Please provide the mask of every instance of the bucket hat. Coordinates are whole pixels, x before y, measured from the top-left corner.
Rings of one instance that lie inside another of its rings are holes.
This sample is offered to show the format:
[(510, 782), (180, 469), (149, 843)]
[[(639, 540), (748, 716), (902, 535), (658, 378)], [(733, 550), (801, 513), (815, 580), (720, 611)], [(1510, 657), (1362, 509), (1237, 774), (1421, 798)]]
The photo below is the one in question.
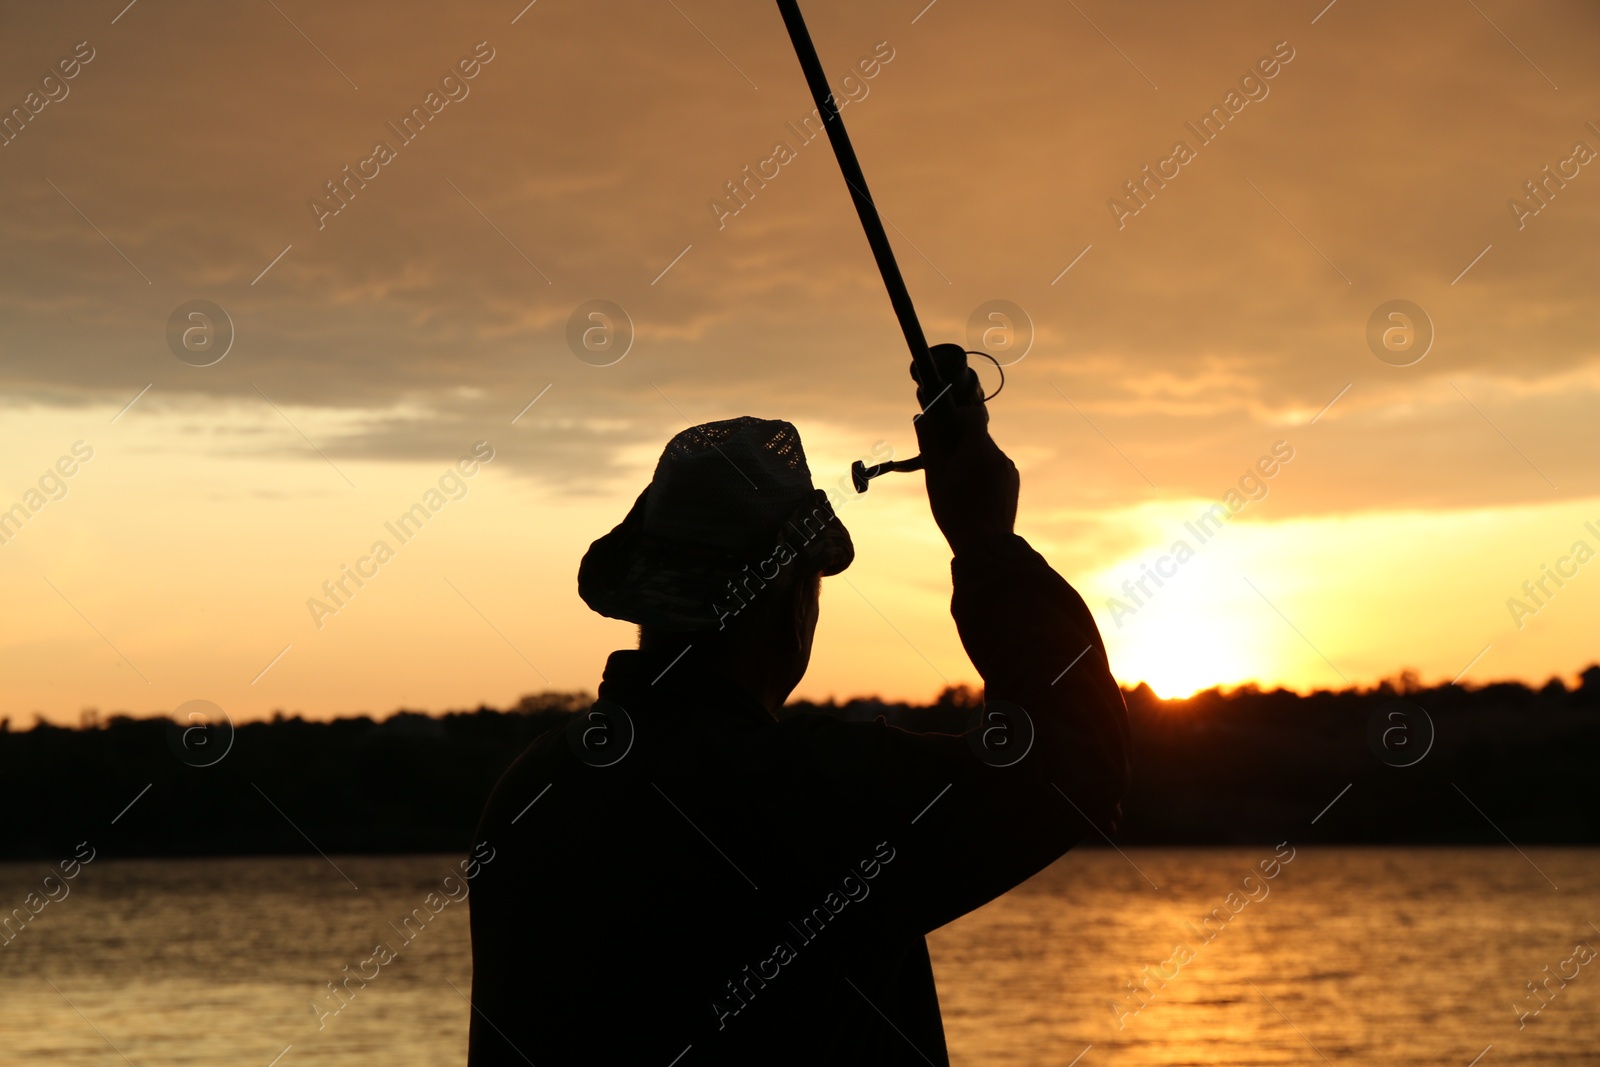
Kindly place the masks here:
[(743, 417), (693, 426), (669, 440), (649, 483), (620, 524), (589, 546), (578, 571), (579, 596), (597, 613), (645, 626), (678, 631), (718, 629), (762, 589), (798, 568), (826, 576), (842, 572), (854, 558), (853, 543), (824, 491), (814, 488), (798, 431), (790, 422)]

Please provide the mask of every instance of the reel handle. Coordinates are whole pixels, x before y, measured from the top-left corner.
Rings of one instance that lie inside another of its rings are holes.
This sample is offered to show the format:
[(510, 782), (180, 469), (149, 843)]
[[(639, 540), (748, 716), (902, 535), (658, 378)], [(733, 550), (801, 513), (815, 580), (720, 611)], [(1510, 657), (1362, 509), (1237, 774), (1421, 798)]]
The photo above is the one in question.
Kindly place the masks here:
[[(985, 401), (981, 383), (969, 364), (966, 350), (959, 344), (934, 345), (929, 351), (939, 377), (939, 383), (924, 383), (918, 376), (916, 363), (911, 364), (911, 375), (917, 383), (917, 398), (921, 411), (917, 418), (930, 417), (935, 427), (948, 422), (947, 414), (959, 406), (982, 405)], [(891, 461), (869, 466), (858, 460), (851, 467), (852, 483), (857, 493), (865, 493), (872, 479), (890, 471), (905, 472), (925, 469), (921, 455), (902, 461)]]

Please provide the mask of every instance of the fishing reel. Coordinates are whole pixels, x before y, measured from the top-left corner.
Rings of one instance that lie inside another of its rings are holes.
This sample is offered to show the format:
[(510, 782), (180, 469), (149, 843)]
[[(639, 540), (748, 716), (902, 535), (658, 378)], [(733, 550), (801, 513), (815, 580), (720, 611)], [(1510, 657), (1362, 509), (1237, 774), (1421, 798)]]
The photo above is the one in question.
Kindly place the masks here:
[[(911, 367), (912, 378), (917, 382), (917, 398), (921, 410), (914, 422), (943, 407), (982, 405), (999, 394), (1004, 386), (1004, 367), (987, 352), (963, 349), (960, 345), (947, 343), (932, 346), (929, 351), (938, 378), (924, 382), (914, 361)], [(906, 460), (885, 462), (869, 466), (857, 459), (851, 466), (852, 483), (857, 493), (865, 493), (872, 479), (890, 471), (907, 472), (925, 469), (923, 457), (919, 455)], [(979, 356), (995, 364), (1000, 373), (1000, 384), (992, 394), (985, 396), (977, 375), (968, 362), (968, 355)]]

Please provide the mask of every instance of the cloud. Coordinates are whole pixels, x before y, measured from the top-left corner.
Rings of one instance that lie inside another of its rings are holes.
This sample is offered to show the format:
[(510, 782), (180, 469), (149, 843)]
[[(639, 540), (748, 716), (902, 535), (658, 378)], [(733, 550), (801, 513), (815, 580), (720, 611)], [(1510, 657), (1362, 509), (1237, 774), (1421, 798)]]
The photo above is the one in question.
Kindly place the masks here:
[[(270, 7), (219, 8), (194, 2), (133, 9), (113, 26), (69, 7), (33, 12), (0, 47), (6, 70), (35, 71), (84, 38), (98, 51), (64, 98), (1, 151), (1, 388), (17, 403), (118, 404), (141, 388), (230, 409), (269, 397), (287, 409), (353, 413), (324, 446), (337, 461), (445, 457), (474, 437), (499, 435), (515, 470), (582, 492), (624, 471), (624, 457), (691, 421), (757, 411), (910, 438), (907, 360), (827, 146), (792, 132), (811, 107), (776, 13), (760, 5), (537, 5), (513, 24), (502, 5), (349, 5), (294, 14), (313, 46)], [(845, 114), (931, 338), (963, 339), (972, 308), (1000, 296), (1028, 309), (1040, 338), (996, 408), (997, 432), (1062, 459), (1040, 466), (1093, 498), (1131, 506), (1150, 490), (1101, 440), (1103, 431), (1165, 491), (1198, 493), (1354, 382), (1318, 432), (1338, 442), (1315, 499), (1284, 495), (1301, 508), (1377, 506), (1424, 495), (1441, 506), (1544, 492), (1544, 482), (1487, 452), (1470, 476), (1455, 461), (1490, 432), (1447, 383), (1478, 381), (1511, 438), (1559, 468), (1587, 414), (1537, 387), (1559, 379), (1593, 392), (1597, 342), (1592, 283), (1600, 176), (1585, 168), (1519, 231), (1505, 201), (1582, 139), (1600, 149), (1587, 47), (1600, 16), (1582, 4), (1555, 5), (1506, 28), (1527, 60), (1473, 9), (1441, 4), (1382, 11), (1343, 4), (1320, 17), (1258, 2), (1161, 13), (1090, 11), (1115, 48), (1078, 11), (1041, 2), (997, 8), (911, 10), (820, 5), (807, 13), (828, 66), (838, 73), (885, 41), (894, 52)], [(1106, 203), (1136, 179), (1284, 40), (1294, 55), (1210, 144), (1120, 229)], [(1435, 351), (1411, 369), (1378, 364), (1363, 340), (1372, 309), (1395, 296), (1420, 302), (1438, 329)], [(234, 350), (216, 367), (190, 368), (167, 352), (167, 316), (197, 296), (225, 306), (238, 331)], [(623, 305), (637, 330), (632, 352), (613, 368), (588, 367), (567, 350), (567, 318), (592, 297)], [(409, 145), (389, 129), (483, 40), (495, 55)], [(307, 203), (385, 139), (397, 155), (320, 228)], [(720, 227), (709, 203), (782, 141), (795, 155)], [(1409, 404), (1422, 415), (1384, 440), (1369, 432)], [(509, 419), (546, 384), (552, 389), (514, 428)], [(1409, 456), (1402, 475), (1384, 474), (1397, 449)], [(1096, 426), (1061, 403), (1054, 382)]]

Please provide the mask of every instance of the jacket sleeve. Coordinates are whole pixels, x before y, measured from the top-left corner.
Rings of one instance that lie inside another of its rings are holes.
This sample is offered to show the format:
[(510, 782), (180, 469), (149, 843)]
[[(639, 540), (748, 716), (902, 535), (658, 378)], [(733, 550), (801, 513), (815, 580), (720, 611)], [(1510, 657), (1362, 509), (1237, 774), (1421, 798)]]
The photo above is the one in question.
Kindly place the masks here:
[(965, 734), (915, 734), (884, 722), (847, 723), (806, 715), (810, 748), (824, 780), (822, 792), (844, 826), (871, 830), (895, 855), (877, 889), (895, 900), (879, 917), (926, 933), (989, 901), (1043, 869), (1088, 834), (1096, 837), (1113, 830), (1129, 780), (1128, 723), (1120, 688), (1111, 676), (1097, 627), (1083, 599), (1022, 538), (1014, 535), (952, 560), (952, 612), (960, 637), (985, 686), (985, 709)]

